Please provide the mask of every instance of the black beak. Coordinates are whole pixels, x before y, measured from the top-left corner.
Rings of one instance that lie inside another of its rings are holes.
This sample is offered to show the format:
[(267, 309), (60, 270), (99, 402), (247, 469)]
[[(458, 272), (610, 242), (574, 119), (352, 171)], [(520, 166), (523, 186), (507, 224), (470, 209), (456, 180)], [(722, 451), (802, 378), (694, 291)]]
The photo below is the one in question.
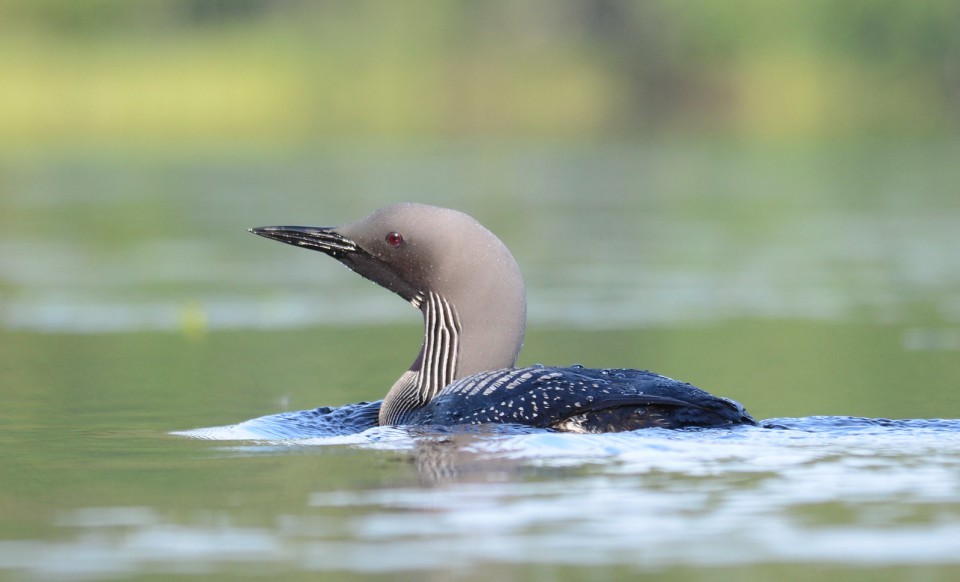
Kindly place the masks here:
[(412, 301), (421, 294), (388, 264), (372, 255), (354, 241), (337, 232), (331, 227), (275, 226), (251, 228), (250, 232), (266, 238), (296, 246), (318, 251), (336, 259), (355, 272), (396, 293), (408, 301)]
[(355, 242), (345, 237), (329, 227), (275, 226), (267, 226), (248, 229), (253, 233), (266, 238), (292, 245), (319, 251), (339, 260), (360, 250)]

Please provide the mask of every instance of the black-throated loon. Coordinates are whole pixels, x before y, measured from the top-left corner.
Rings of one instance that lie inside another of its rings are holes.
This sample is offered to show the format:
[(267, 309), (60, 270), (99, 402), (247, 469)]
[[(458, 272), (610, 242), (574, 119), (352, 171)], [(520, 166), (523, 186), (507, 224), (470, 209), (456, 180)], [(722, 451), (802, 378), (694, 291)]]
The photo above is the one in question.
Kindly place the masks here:
[(524, 337), (526, 318), (525, 288), (518, 265), (504, 243), (474, 219), (460, 211), (414, 203), (389, 205), (358, 221), (335, 227), (274, 226), (254, 228), (250, 232), (281, 242), (323, 252), (364, 277), (396, 293), (422, 311), (425, 337), (418, 357), (389, 390), (378, 410), (377, 424), (445, 426), (492, 423), (513, 424), (575, 432), (614, 432), (649, 427), (717, 427), (756, 423), (738, 402), (712, 395), (689, 384), (647, 371), (627, 369), (591, 369), (580, 366), (514, 368)]

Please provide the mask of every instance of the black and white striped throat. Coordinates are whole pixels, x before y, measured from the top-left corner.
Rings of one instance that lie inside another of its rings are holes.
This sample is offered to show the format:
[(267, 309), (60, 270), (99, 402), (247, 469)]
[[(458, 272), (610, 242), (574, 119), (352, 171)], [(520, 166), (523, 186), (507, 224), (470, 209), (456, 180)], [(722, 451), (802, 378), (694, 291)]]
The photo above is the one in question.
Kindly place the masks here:
[(455, 380), (460, 354), (461, 321), (453, 305), (440, 295), (432, 291), (421, 297), (420, 306), (424, 316), (425, 329), (421, 364), (417, 380), (417, 390), (422, 400), (421, 405), (426, 404), (443, 388)]

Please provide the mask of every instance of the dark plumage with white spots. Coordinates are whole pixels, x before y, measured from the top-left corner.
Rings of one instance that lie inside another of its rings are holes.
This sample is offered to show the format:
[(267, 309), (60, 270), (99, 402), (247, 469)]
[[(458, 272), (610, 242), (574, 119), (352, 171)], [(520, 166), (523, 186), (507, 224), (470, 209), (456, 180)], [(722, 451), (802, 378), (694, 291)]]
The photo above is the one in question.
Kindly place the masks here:
[(728, 399), (715, 397), (692, 385), (644, 370), (624, 369), (591, 369), (578, 367), (535, 367), (506, 369), (472, 375), (448, 385), (426, 405), (401, 417), (399, 424), (446, 426), (464, 424), (505, 423), (574, 432), (597, 433), (655, 427), (678, 428), (693, 426), (724, 426), (755, 423), (740, 404)]

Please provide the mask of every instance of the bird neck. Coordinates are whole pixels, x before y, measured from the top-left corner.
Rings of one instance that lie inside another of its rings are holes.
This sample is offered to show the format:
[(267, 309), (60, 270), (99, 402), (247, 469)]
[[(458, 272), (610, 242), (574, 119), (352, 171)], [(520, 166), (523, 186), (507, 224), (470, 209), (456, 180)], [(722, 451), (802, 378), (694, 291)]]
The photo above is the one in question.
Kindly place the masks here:
[(463, 298), (455, 304), (437, 292), (427, 292), (415, 298), (413, 303), (421, 309), (424, 322), (424, 340), (419, 354), (408, 371), (399, 378), (387, 394), (381, 406), (379, 421), (381, 425), (402, 424), (403, 415), (426, 405), (447, 385), (460, 378), (481, 372), (511, 367), (515, 365), (522, 344), (525, 326), (525, 301), (521, 284), (519, 297), (496, 297), (475, 306), (469, 297)]

